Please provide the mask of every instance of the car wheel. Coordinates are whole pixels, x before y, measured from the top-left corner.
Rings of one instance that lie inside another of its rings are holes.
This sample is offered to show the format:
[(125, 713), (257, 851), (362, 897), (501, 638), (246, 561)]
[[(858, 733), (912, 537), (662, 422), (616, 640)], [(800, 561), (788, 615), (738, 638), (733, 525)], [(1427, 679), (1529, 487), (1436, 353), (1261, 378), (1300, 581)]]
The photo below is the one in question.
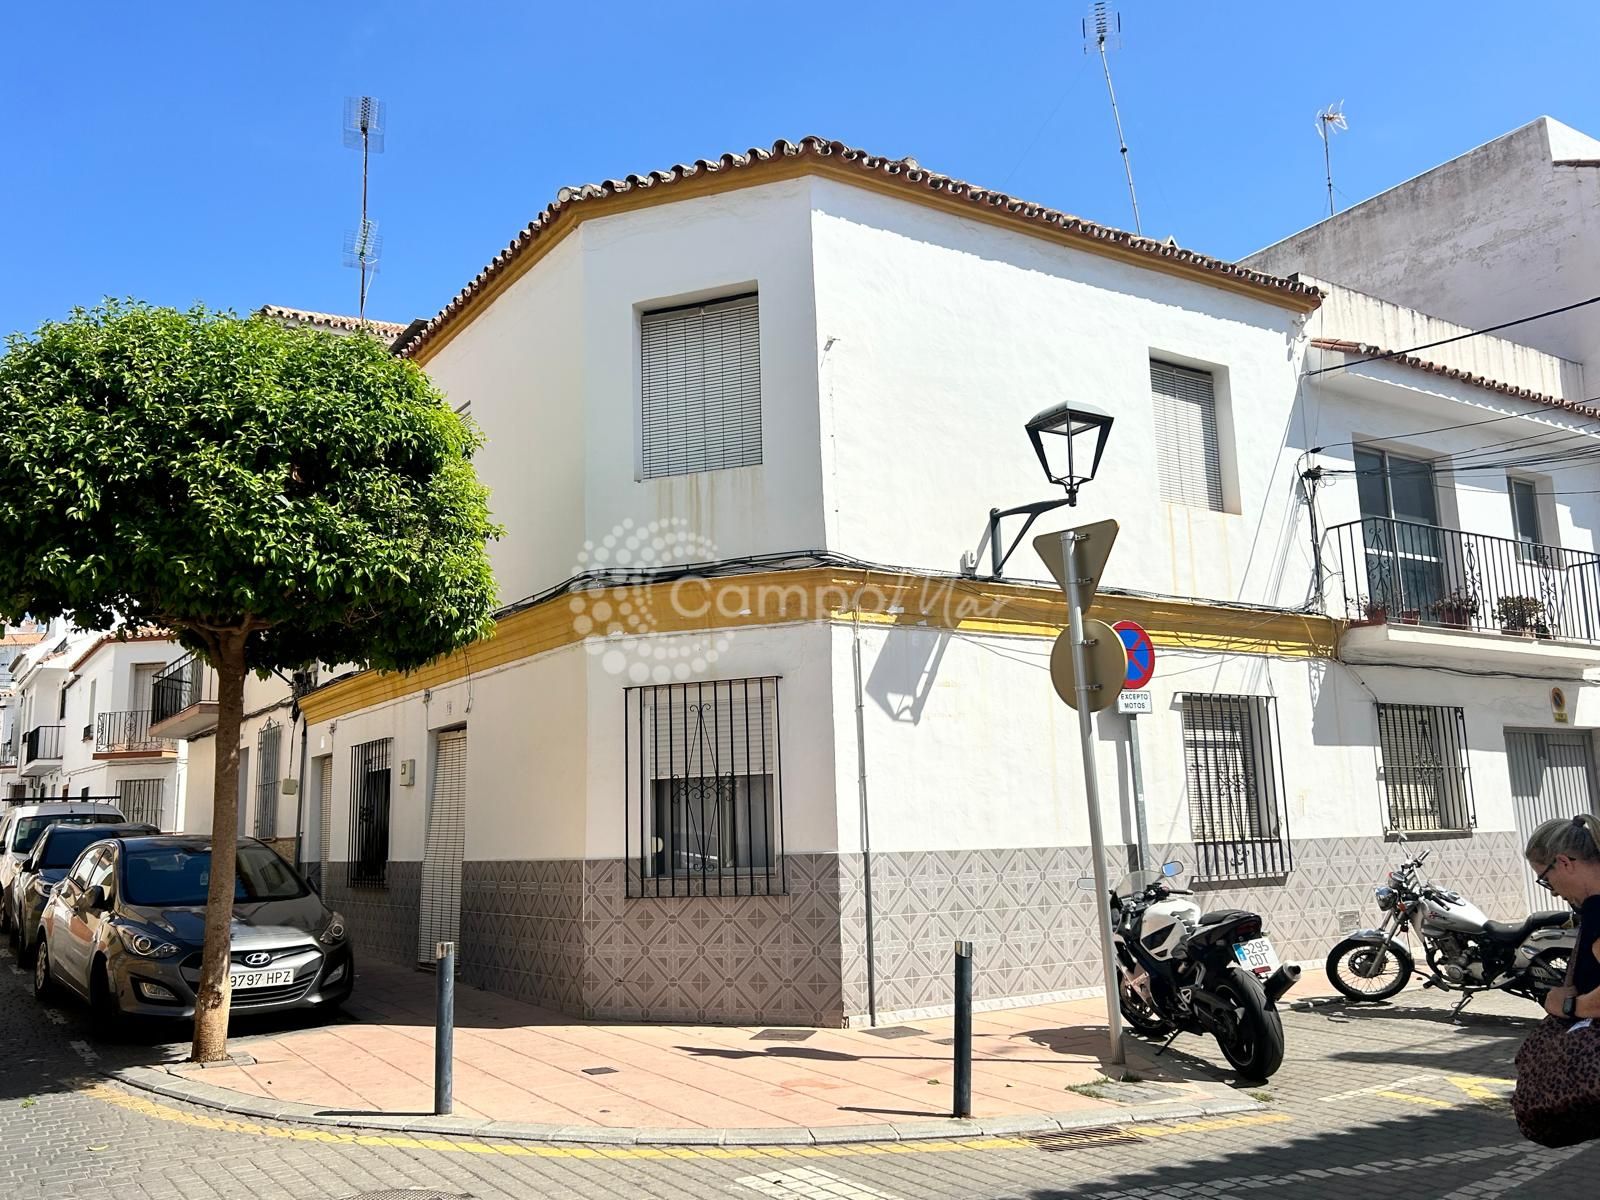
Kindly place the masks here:
[(97, 960), (92, 971), (90, 992), (92, 1009), (97, 1023), (103, 1033), (116, 1034), (123, 1032), (128, 1023), (128, 1017), (121, 1009), (116, 993), (111, 986), (104, 961)]
[(32, 967), (35, 958), (37, 946), (41, 944), (43, 935), (42, 929), (37, 931), (33, 939), (25, 938), (20, 926), (13, 931), (18, 965), (24, 968)]
[(42, 936), (37, 947), (33, 970), (33, 989), (36, 999), (49, 1004), (55, 997), (55, 985), (51, 973), (51, 961), (47, 942)]
[(2, 893), (0, 896), (0, 933), (8, 934), (15, 940), (15, 927), (10, 917), (10, 906), (5, 900)]

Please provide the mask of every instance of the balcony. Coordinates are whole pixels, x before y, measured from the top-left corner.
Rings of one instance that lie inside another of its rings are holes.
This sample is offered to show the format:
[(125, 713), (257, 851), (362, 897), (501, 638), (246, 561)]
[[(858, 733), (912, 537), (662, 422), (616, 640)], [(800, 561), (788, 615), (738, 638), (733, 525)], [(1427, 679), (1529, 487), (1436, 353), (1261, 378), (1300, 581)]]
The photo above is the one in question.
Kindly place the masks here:
[(151, 710), (135, 710), (100, 713), (96, 721), (94, 758), (100, 760), (159, 757), (175, 754), (177, 744), (171, 739), (151, 734)]
[(23, 739), (20, 775), (27, 777), (34, 777), (50, 773), (59, 767), (62, 755), (62, 725), (38, 726), (28, 732)]
[(1336, 575), (1328, 592), (1330, 615), (1346, 617), (1352, 624), (1341, 641), (1341, 656), (1352, 662), (1410, 662), (1520, 670), (1555, 677), (1573, 677), (1600, 666), (1600, 554), (1383, 518), (1366, 518), (1330, 528), (1324, 570)]
[(149, 732), (155, 736), (178, 739), (192, 738), (215, 728), (217, 708), (215, 671), (196, 655), (189, 654), (168, 666), (153, 678)]

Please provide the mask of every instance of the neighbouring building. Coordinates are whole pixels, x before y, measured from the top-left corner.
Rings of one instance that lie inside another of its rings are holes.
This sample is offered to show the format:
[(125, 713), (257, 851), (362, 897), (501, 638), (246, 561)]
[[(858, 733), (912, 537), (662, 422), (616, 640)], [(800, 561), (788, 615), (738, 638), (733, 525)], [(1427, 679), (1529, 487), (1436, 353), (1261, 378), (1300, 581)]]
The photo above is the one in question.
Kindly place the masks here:
[[(1518, 339), (1473, 337), (1421, 355), (1378, 356), (1470, 331), (1418, 298), (1375, 297), (1332, 271), (1286, 279), (1089, 223), (896, 160), (809, 140), (566, 190), (436, 317), (397, 342), (487, 434), (477, 465), (508, 535), (490, 548), (505, 607), (496, 636), (411, 676), (333, 672), (306, 698), (306, 807), (326, 896), (349, 917), (364, 955), (426, 963), (437, 940), (458, 940), (464, 981), (591, 1017), (835, 1024), (947, 1009), (951, 939), (977, 942), (979, 1002), (1005, 1004), (1083, 993), (1097, 984), (1093, 900), (1075, 886), (1090, 867), (1075, 718), (1051, 691), (1046, 664), (1064, 606), (1026, 540), (996, 581), (983, 543), (990, 511), (1051, 496), (1022, 428), (1043, 408), (1083, 400), (1116, 419), (1097, 479), (1040, 529), (1114, 516), (1122, 524), (1093, 615), (1139, 621), (1159, 650), (1150, 715), (1138, 719), (1151, 841), (1188, 865), (1208, 904), (1261, 909), (1287, 957), (1317, 960), (1365, 911), (1404, 834), (1436, 840), (1435, 870), (1502, 918), (1529, 903), (1519, 840), (1538, 812), (1592, 805), (1600, 630), (1599, 505), (1580, 453), (1599, 447), (1578, 361)], [(1130, 855), (1129, 719), (1096, 717), (1108, 836)]]

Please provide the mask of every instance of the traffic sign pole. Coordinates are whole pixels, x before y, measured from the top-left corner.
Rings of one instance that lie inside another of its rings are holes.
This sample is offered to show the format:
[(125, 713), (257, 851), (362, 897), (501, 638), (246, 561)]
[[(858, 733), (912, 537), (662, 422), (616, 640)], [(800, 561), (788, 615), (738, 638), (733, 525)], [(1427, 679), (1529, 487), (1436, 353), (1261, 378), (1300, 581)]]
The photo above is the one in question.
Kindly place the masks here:
[(1125, 1063), (1115, 952), (1112, 936), (1108, 873), (1106, 863), (1094, 745), (1091, 693), (1093, 686), (1083, 636), (1083, 579), (1079, 571), (1080, 544), (1088, 535), (1070, 529), (1060, 535), (1072, 650), (1080, 701), (1076, 707), (1079, 721), (1081, 748), (1097, 903), (1110, 1043), (1110, 1063), (1118, 1065)]
[[(1138, 725), (1138, 711), (1131, 705), (1124, 710), (1128, 718), (1131, 779), (1136, 830), (1137, 866), (1139, 870), (1154, 870), (1149, 842), (1142, 774), (1142, 764)], [(1114, 628), (1127, 651), (1128, 661), (1126, 687), (1135, 690), (1144, 688), (1153, 676), (1155, 665), (1155, 652), (1150, 637), (1143, 628), (1131, 621), (1117, 622)]]
[(1142, 765), (1137, 713), (1129, 713), (1127, 717), (1129, 729), (1130, 761), (1130, 771), (1133, 794), (1137, 844), (1137, 870), (1146, 871), (1154, 869), (1152, 864), (1147, 825), (1145, 799), (1142, 777)]

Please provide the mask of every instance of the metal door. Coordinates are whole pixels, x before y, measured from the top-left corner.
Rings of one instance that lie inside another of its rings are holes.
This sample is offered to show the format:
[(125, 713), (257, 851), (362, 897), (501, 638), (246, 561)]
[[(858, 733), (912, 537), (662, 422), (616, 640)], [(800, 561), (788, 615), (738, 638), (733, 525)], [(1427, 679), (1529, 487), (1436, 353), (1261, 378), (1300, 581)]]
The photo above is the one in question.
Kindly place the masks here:
[[(1546, 820), (1596, 811), (1594, 769), (1590, 739), (1587, 733), (1518, 732), (1506, 731), (1508, 762), (1518, 834), (1524, 845), (1536, 827)], [(1550, 897), (1534, 885), (1530, 876), (1527, 883), (1530, 907), (1537, 909), (1550, 908)]]
[(440, 733), (437, 741), (433, 780), (429, 802), (424, 858), (422, 869), (417, 961), (426, 966), (434, 965), (436, 942), (459, 942), (467, 789), (467, 737), (465, 729)]

